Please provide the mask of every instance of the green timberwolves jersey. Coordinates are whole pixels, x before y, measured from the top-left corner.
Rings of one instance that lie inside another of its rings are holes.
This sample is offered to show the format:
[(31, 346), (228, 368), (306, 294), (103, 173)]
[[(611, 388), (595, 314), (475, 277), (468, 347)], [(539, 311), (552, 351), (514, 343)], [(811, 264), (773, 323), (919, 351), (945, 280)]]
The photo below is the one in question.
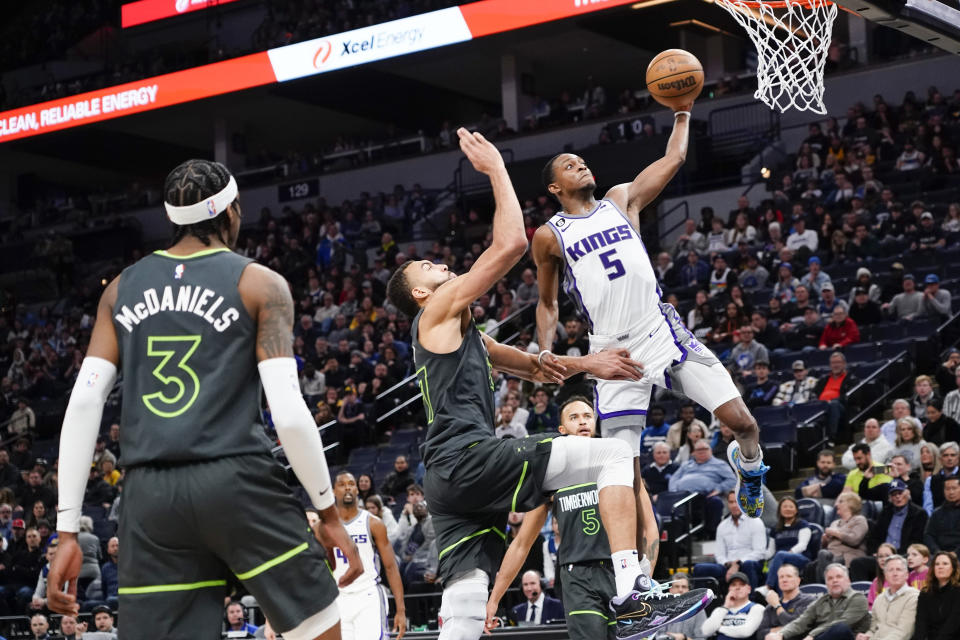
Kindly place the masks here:
[(495, 409), (491, 363), (480, 333), (472, 321), (457, 351), (446, 354), (434, 354), (425, 349), (418, 340), (419, 322), (422, 312), (414, 318), (411, 331), (413, 341), (414, 361), (421, 390), (428, 428), (427, 438), (422, 448), (424, 463), (442, 473), (444, 469), (452, 470), (461, 452), (476, 441), (494, 437)]
[(610, 559), (611, 552), (607, 536), (600, 518), (597, 484), (593, 482), (561, 488), (554, 495), (554, 516), (557, 520), (561, 543), (558, 550), (558, 560), (561, 565)]
[(113, 320), (119, 343), (123, 391), (121, 445), (123, 463), (127, 466), (147, 463), (204, 460), (234, 455), (269, 451), (269, 443), (259, 423), (260, 384), (255, 353), (256, 326), (243, 305), (238, 289), (239, 276), (251, 261), (223, 248), (180, 257), (161, 251), (148, 255), (121, 273)]

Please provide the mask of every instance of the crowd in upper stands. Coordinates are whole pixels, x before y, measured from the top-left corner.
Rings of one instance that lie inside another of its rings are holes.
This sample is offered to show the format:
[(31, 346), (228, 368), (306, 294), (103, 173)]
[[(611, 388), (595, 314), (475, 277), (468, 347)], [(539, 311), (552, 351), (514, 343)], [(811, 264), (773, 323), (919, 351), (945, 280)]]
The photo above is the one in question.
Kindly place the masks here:
[[(909, 545), (924, 544), (933, 567), (926, 600), (919, 596), (917, 625), (935, 627), (938, 608), (955, 592), (956, 559), (938, 552), (959, 549), (960, 482), (956, 482), (960, 393), (957, 389), (959, 352), (950, 352), (931, 369), (916, 372), (913, 395), (891, 404), (883, 421), (847, 424), (857, 362), (877, 360), (875, 340), (913, 326), (927, 336), (954, 313), (957, 282), (949, 265), (959, 263), (960, 204), (943, 198), (960, 178), (953, 149), (960, 139), (960, 91), (948, 99), (932, 89), (923, 101), (911, 95), (895, 108), (878, 96), (870, 108), (856, 104), (843, 127), (833, 118), (815, 126), (768, 198), (755, 207), (745, 195), (727, 214), (707, 209), (654, 259), (667, 299), (678, 307), (690, 330), (728, 364), (752, 408), (783, 407), (788, 411), (821, 401), (826, 440), (841, 441), (862, 427), (865, 441), (850, 448), (846, 474), (837, 473), (830, 450), (818, 460), (816, 474), (798, 488), (797, 501), (781, 500), (769, 532), (736, 515), (727, 493), (734, 481), (723, 455), (731, 430), (665, 394), (650, 411), (642, 445), (649, 460), (643, 474), (654, 496), (669, 490), (703, 493), (708, 534), (717, 539), (716, 563), (705, 563), (694, 573), (748, 589), (766, 587), (767, 612), (747, 616), (740, 587), (727, 597), (736, 614), (767, 621), (769, 630), (788, 623), (776, 602), (793, 608), (792, 566), (846, 599), (845, 572), (868, 581), (878, 569), (872, 555), (889, 542), (920, 573)], [(294, 350), (300, 364), (302, 391), (323, 433), (334, 469), (345, 466), (356, 473), (366, 505), (384, 517), (407, 584), (428, 589), (435, 575), (436, 555), (427, 497), (416, 482), (422, 470), (416, 448), (422, 419), (417, 402), (381, 419), (415, 392), (409, 381), (387, 394), (411, 374), (410, 322), (385, 301), (385, 284), (395, 267), (409, 259), (425, 258), (446, 263), (453, 271), (467, 270), (490, 241), (489, 220), (478, 211), (451, 214), (435, 243), (399, 245), (397, 238), (434, 205), (423, 189), (398, 187), (392, 194), (331, 205), (323, 201), (261, 213), (259, 223), (242, 231), (237, 251), (282, 273), (290, 281), (297, 306)], [(44, 565), (55, 551), (56, 459), (56, 413), (48, 410), (73, 383), (89, 333), (99, 291), (68, 280), (56, 306), (27, 309), (6, 293), (0, 322), (0, 412), (5, 438), (0, 454), (1, 613), (43, 612)], [(115, 604), (116, 544), (111, 541), (123, 493), (116, 397), (109, 403), (84, 505), (90, 516), (86, 610)], [(590, 388), (582, 376), (561, 387), (535, 386), (497, 372), (497, 436), (556, 431), (560, 398)], [(475, 305), (476, 324), (525, 349), (532, 342), (532, 306), (539, 298), (533, 265), (527, 258)], [(574, 312), (563, 315), (553, 352), (572, 355), (588, 351), (587, 326)], [(542, 193), (521, 202), (528, 238), (557, 208)], [(544, 554), (529, 567), (548, 575), (553, 534), (544, 531)], [(800, 513), (799, 497), (812, 499), (834, 515)], [(852, 630), (867, 632), (869, 621), (863, 618), (847, 622)], [(718, 630), (740, 622), (710, 614)], [(875, 600), (893, 606), (880, 579)], [(901, 198), (920, 189), (935, 194), (934, 199)], [(800, 617), (808, 632), (824, 621)], [(738, 535), (740, 526), (754, 527), (749, 536)], [(900, 594), (893, 570), (888, 586)]]

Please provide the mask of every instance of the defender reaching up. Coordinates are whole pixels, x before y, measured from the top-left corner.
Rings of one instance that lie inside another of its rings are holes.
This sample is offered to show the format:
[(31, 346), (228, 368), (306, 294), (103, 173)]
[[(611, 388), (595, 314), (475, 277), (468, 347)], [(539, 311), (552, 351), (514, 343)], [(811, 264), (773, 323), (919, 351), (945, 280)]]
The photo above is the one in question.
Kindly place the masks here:
[(429, 431), (422, 449), (426, 472), (424, 484), (440, 550), (438, 572), (444, 588), (440, 612), (442, 640), (476, 640), (483, 633), (488, 584), (499, 566), (504, 548), (507, 511), (528, 511), (547, 501), (548, 494), (570, 484), (595, 482), (598, 488), (599, 512), (608, 536), (616, 573), (617, 594), (610, 606), (618, 621), (618, 638), (646, 636), (673, 620), (694, 614), (714, 597), (709, 590), (700, 590), (681, 601), (661, 594), (639, 593), (634, 587), (649, 589), (650, 580), (641, 574), (636, 546), (632, 464), (628, 447), (618, 440), (528, 438), (499, 440), (494, 436), (493, 368), (530, 380), (555, 382), (582, 370), (601, 378), (639, 380), (638, 364), (627, 357), (625, 351), (603, 351), (585, 356), (546, 359), (500, 344), (477, 330), (470, 312), (471, 305), (519, 261), (527, 247), (520, 207), (499, 151), (480, 134), (458, 129), (461, 148), (476, 169), (490, 177), (496, 202), (492, 243), (467, 273), (458, 277), (445, 267), (423, 260), (403, 264), (388, 282), (389, 299), (412, 319), (412, 343)]
[[(675, 113), (675, 124), (664, 157), (648, 166), (632, 182), (613, 186), (600, 202), (593, 198), (597, 184), (585, 161), (574, 153), (560, 153), (549, 161), (543, 171), (544, 186), (557, 198), (563, 209), (535, 232), (532, 251), (538, 269), (539, 297), (536, 317), (541, 360), (551, 366), (557, 360), (549, 350), (554, 340), (558, 316), (557, 295), (561, 271), (567, 294), (575, 301), (591, 328), (590, 343), (592, 353), (608, 348), (625, 349), (645, 367), (642, 381), (599, 381), (597, 385), (597, 411), (604, 433), (628, 442), (636, 457), (635, 474), (639, 488), (640, 439), (653, 385), (680, 391), (712, 412), (735, 432), (736, 440), (728, 448), (728, 458), (738, 474), (738, 500), (745, 514), (759, 518), (763, 509), (762, 477), (768, 468), (762, 463), (758, 428), (729, 375), (717, 358), (684, 327), (674, 307), (661, 301), (661, 291), (639, 231), (639, 212), (654, 200), (682, 166), (686, 155), (691, 103)], [(646, 509), (638, 490), (637, 511), (640, 524)], [(653, 557), (656, 541), (646, 540), (645, 551)]]

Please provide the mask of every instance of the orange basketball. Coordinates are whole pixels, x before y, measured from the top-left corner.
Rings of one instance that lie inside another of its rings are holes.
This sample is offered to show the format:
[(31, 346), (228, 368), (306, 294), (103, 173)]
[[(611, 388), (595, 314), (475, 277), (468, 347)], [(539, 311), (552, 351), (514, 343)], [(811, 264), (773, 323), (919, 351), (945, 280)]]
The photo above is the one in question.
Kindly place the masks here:
[(692, 54), (682, 49), (670, 49), (660, 53), (650, 62), (646, 74), (646, 87), (654, 99), (665, 106), (675, 109), (694, 100), (701, 92), (703, 85), (703, 72), (701, 62)]

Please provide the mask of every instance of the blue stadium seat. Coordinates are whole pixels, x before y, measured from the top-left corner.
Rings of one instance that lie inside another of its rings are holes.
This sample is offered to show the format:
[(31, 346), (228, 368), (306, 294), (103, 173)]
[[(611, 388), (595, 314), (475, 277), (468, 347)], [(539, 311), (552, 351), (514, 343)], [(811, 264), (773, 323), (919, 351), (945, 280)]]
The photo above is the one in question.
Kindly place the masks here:
[(820, 525), (821, 527), (825, 524), (823, 507), (817, 500), (809, 498), (801, 498), (797, 500), (797, 505), (800, 517), (812, 524)]
[(419, 431), (415, 429), (407, 429), (403, 430), (394, 431), (390, 440), (391, 446), (401, 446), (405, 445), (409, 447), (414, 443), (418, 441)]
[(901, 324), (891, 323), (876, 324), (869, 328), (870, 340), (877, 342), (881, 342), (901, 339), (904, 335), (904, 329)]
[(825, 584), (817, 583), (813, 583), (811, 584), (801, 584), (799, 589), (802, 593), (814, 595), (818, 596), (824, 594), (828, 592), (828, 588)]
[(811, 402), (795, 405), (791, 408), (791, 417), (798, 423), (806, 422), (816, 415), (825, 411), (827, 407), (827, 402), (817, 400)]
[(822, 544), (822, 539), (824, 528), (822, 525), (810, 522), (809, 527), (811, 530), (811, 538), (807, 548), (803, 554), (811, 560), (816, 560), (818, 554)]
[(851, 583), (851, 588), (854, 590), (867, 595), (871, 587), (872, 581), (856, 581)]
[(752, 412), (756, 420), (761, 426), (776, 423), (783, 423), (788, 422), (790, 418), (789, 413), (789, 407), (784, 404), (779, 406), (762, 406), (754, 408)]
[(873, 342), (861, 342), (863, 343), (850, 345), (844, 348), (844, 352), (845, 356), (849, 362), (868, 362), (877, 360), (878, 350), (877, 345)]
[(793, 443), (797, 441), (797, 428), (795, 423), (790, 421), (778, 422), (769, 422), (758, 420), (760, 431), (760, 439), (762, 443)]

